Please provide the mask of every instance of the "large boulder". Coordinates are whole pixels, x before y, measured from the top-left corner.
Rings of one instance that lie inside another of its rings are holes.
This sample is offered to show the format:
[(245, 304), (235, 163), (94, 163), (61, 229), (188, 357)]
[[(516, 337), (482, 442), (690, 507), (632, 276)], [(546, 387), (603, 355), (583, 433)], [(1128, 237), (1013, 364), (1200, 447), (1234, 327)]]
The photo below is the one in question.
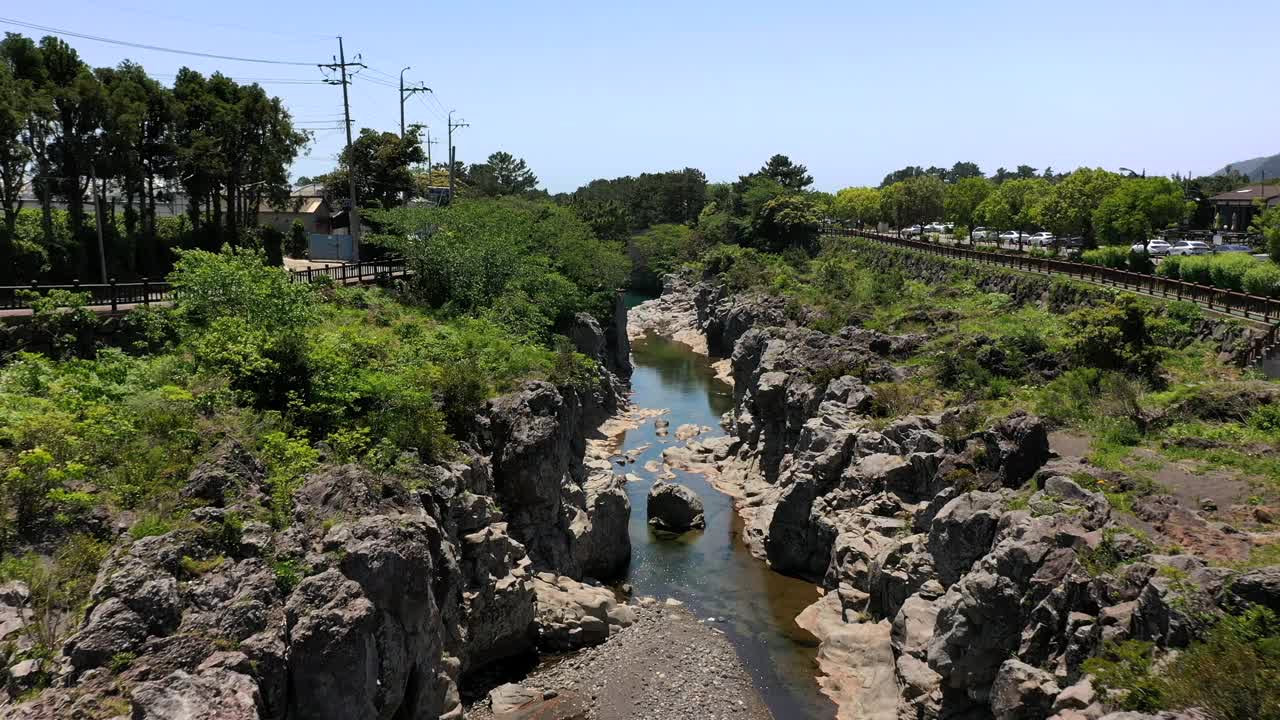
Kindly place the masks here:
[(538, 647), (558, 653), (604, 642), (613, 630), (629, 626), (635, 622), (634, 608), (618, 603), (612, 591), (607, 588), (578, 582), (570, 578), (543, 572), (533, 577), (532, 583), (536, 596), (536, 616), (534, 630)]
[(205, 504), (221, 507), (231, 498), (244, 499), (262, 496), (260, 484), (265, 478), (265, 468), (253, 455), (238, 442), (229, 439), (221, 442), (214, 449), (190, 474), (181, 494), (186, 499), (198, 501)]
[(1229, 585), (1231, 593), (1244, 602), (1264, 606), (1280, 614), (1280, 564), (1250, 571), (1235, 578)]
[(1050, 453), (1047, 430), (1041, 418), (1019, 411), (1012, 414), (981, 435), (985, 450), (985, 465), (994, 471), (1000, 484), (1009, 488), (1019, 488), (1049, 459)]
[(692, 529), (705, 527), (704, 508), (702, 501), (694, 491), (683, 485), (671, 483), (659, 480), (654, 483), (648, 495), (647, 504), (647, 514), (649, 523), (658, 529), (671, 532), (682, 532)]
[(624, 574), (630, 562), (631, 548), (629, 526), (631, 511), (631, 503), (626, 491), (627, 478), (608, 472), (596, 474), (589, 478), (585, 486), (587, 511), (590, 519), (590, 527), (580, 544), (584, 547), (583, 573), (588, 576), (603, 579), (612, 579)]
[(1053, 676), (1049, 673), (1015, 659), (1008, 659), (1001, 665), (991, 690), (991, 709), (996, 720), (1038, 720), (1049, 715), (1054, 701), (1060, 690)]
[(989, 552), (996, 537), (1000, 519), (1005, 511), (1005, 498), (997, 493), (969, 492), (952, 499), (938, 512), (930, 526), (927, 545), (940, 581), (945, 587), (955, 583), (973, 566), (974, 562)]
[(141, 683), (132, 690), (133, 720), (171, 720), (178, 718), (185, 720), (260, 720), (258, 707), (261, 701), (257, 684), (244, 674), (223, 669), (209, 669), (198, 674), (176, 671), (159, 680)]

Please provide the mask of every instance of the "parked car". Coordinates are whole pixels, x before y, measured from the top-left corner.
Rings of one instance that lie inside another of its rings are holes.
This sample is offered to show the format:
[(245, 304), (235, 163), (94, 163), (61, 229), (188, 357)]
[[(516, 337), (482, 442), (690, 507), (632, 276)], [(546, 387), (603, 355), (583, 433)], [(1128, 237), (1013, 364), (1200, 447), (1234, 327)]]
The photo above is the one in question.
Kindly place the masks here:
[(947, 231), (944, 225), (940, 223), (931, 223), (923, 227), (923, 232), (927, 234), (941, 234)]
[(1167, 254), (1171, 256), (1177, 255), (1181, 256), (1200, 255), (1211, 253), (1211, 249), (1209, 245), (1201, 241), (1189, 240), (1181, 240), (1170, 247)]
[(904, 234), (911, 236), (916, 236), (921, 235), (923, 231), (921, 226), (917, 224), (918, 225), (913, 225), (903, 230)]
[(987, 239), (996, 235), (995, 231), (984, 227), (978, 227), (973, 229), (972, 236), (973, 240), (982, 240)]
[(1066, 250), (1078, 250), (1083, 248), (1085, 239), (1081, 236), (1066, 237), (1054, 238), (1051, 246)]
[(1020, 237), (1023, 237), (1025, 242), (1025, 236), (1016, 231), (1005, 231), (998, 236), (1001, 242), (1006, 243), (1017, 243)]
[(1247, 245), (1235, 244), (1224, 244), (1215, 247), (1213, 252), (1220, 253), (1253, 253), (1253, 248)]
[(1159, 238), (1150, 240), (1147, 244), (1138, 243), (1131, 246), (1131, 251), (1135, 253), (1141, 253), (1145, 251), (1151, 255), (1164, 255), (1168, 253), (1172, 246), (1166, 241)]
[(1033, 246), (1038, 247), (1046, 247), (1051, 246), (1055, 238), (1051, 233), (1042, 231), (1031, 235), (1027, 242)]

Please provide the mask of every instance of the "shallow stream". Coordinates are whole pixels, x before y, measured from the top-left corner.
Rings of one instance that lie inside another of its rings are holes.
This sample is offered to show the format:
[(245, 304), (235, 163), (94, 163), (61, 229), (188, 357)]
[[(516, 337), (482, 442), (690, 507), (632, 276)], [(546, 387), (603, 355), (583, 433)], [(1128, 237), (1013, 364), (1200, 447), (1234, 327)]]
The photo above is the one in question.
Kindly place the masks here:
[(622, 437), (622, 452), (649, 445), (625, 471), (644, 478), (627, 486), (633, 509), (630, 526), (633, 554), (627, 579), (636, 594), (682, 600), (699, 618), (715, 617), (717, 627), (725, 632), (754, 678), (755, 684), (777, 720), (835, 718), (835, 705), (821, 694), (815, 679), (817, 640), (793, 622), (797, 614), (819, 597), (814, 585), (775, 573), (748, 551), (741, 539), (742, 524), (730, 497), (714, 490), (702, 476), (676, 470), (677, 480), (695, 490), (705, 503), (706, 530), (673, 537), (652, 531), (646, 523), (646, 495), (657, 474), (642, 470), (651, 459), (661, 463), (662, 449), (677, 443), (675, 432), (680, 425), (690, 423), (713, 428), (704, 438), (725, 434), (719, 424), (721, 415), (732, 407), (732, 388), (717, 379), (708, 359), (683, 345), (653, 336), (633, 343), (632, 403), (641, 408), (668, 409), (669, 436), (658, 436), (652, 419)]

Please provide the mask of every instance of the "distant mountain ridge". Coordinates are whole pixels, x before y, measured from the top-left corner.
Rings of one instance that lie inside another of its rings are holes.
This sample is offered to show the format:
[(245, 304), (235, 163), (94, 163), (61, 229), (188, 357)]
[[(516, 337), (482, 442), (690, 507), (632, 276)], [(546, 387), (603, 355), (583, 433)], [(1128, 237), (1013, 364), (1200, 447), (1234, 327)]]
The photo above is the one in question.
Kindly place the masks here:
[(1231, 163), (1212, 174), (1215, 175), (1226, 175), (1230, 169), (1247, 176), (1250, 181), (1257, 181), (1264, 177), (1268, 179), (1280, 178), (1280, 153), (1274, 155), (1255, 158)]

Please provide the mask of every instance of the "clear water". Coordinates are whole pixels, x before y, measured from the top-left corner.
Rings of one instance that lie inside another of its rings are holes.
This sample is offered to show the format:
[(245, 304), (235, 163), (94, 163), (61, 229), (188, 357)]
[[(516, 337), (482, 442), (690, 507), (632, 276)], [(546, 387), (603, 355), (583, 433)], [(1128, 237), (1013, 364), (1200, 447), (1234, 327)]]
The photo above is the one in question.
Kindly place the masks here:
[(732, 406), (732, 388), (717, 380), (708, 360), (679, 344), (653, 337), (633, 343), (632, 401), (641, 408), (669, 408), (670, 437), (658, 437), (652, 420), (624, 435), (622, 451), (650, 445), (626, 470), (645, 479), (627, 486), (633, 509), (630, 526), (633, 553), (628, 579), (636, 594), (679, 599), (701, 618), (714, 617), (752, 673), (756, 685), (776, 719), (835, 718), (835, 706), (820, 693), (816, 680), (816, 639), (793, 622), (798, 613), (818, 598), (814, 585), (775, 573), (749, 553), (741, 539), (742, 521), (733, 510), (731, 498), (716, 491), (699, 475), (677, 471), (678, 480), (698, 493), (705, 505), (706, 530), (672, 537), (653, 532), (646, 523), (646, 497), (655, 475), (642, 470), (648, 460), (661, 461), (661, 450), (675, 442), (674, 430), (685, 422), (714, 428), (709, 437), (724, 434), (719, 425), (720, 416)]

